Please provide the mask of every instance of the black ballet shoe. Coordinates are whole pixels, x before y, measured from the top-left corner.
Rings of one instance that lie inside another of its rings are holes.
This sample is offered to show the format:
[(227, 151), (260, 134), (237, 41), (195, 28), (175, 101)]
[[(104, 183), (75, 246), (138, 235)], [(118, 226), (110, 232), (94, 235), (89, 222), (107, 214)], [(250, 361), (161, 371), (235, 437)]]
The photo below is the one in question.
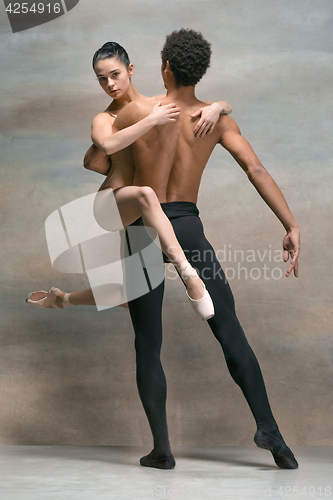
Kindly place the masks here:
[(266, 449), (270, 451), (273, 455), (274, 460), (278, 467), (285, 469), (298, 469), (298, 463), (293, 454), (289, 448), (285, 443), (283, 439), (279, 439), (270, 433), (264, 430), (258, 429), (254, 437), (254, 441), (256, 445), (260, 448)]
[(163, 469), (172, 469), (175, 467), (176, 463), (174, 458), (173, 455), (167, 456), (168, 457), (156, 458), (154, 456), (154, 449), (152, 452), (145, 456), (144, 456), (140, 459), (140, 463), (142, 466)]

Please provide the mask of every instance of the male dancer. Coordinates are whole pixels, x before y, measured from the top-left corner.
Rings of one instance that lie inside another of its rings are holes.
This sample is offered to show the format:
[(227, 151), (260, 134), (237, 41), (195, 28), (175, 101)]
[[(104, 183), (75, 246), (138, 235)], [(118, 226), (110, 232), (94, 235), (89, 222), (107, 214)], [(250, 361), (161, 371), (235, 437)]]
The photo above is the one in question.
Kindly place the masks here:
[[(222, 347), (230, 374), (241, 389), (247, 401), (257, 424), (257, 430), (254, 439), (257, 446), (270, 450), (277, 465), (282, 468), (297, 468), (298, 464), (291, 451), (284, 442), (270, 408), (259, 364), (247, 340), (235, 313), (234, 298), (223, 271), (209, 242), (205, 238), (196, 203), (201, 176), (214, 146), (218, 143), (228, 150), (239, 164), (264, 200), (277, 216), (287, 231), (283, 241), (285, 262), (292, 257), (286, 276), (294, 269), (294, 275), (298, 277), (299, 229), (280, 190), (262, 165), (249, 144), (240, 134), (237, 124), (228, 116), (222, 116), (211, 133), (199, 139), (194, 137), (192, 113), (204, 104), (195, 97), (195, 86), (205, 73), (209, 65), (211, 52), (210, 45), (200, 34), (190, 30), (181, 30), (168, 36), (162, 51), (162, 75), (167, 91), (163, 104), (174, 102), (182, 111), (176, 123), (154, 128), (133, 144), (133, 152), (136, 166), (133, 185), (150, 186), (156, 193), (164, 211), (172, 223), (176, 235), (190, 262), (196, 267), (214, 302), (215, 316), (208, 320), (209, 326)], [(162, 332), (161, 315), (164, 283), (143, 296), (128, 303), (135, 334), (138, 390), (154, 437), (154, 448), (150, 454), (141, 458), (140, 463), (145, 466), (169, 469), (176, 465), (170, 448), (166, 417), (166, 381), (160, 359)], [(126, 106), (117, 116), (114, 127), (121, 129), (130, 126), (149, 114), (154, 103), (135, 101)], [(141, 217), (132, 225), (143, 225)], [(209, 261), (205, 261), (205, 255), (210, 255)], [(201, 256), (198, 263), (198, 251)]]

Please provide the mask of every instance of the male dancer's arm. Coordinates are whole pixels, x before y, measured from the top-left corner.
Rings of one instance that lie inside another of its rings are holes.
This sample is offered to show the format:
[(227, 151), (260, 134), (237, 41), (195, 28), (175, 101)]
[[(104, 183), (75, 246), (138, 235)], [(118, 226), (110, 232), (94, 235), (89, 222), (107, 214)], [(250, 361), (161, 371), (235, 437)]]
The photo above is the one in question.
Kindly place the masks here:
[(241, 136), (240, 131), (236, 123), (229, 117), (225, 117), (223, 121), (223, 130), (219, 141), (222, 146), (230, 152), (237, 162), (246, 173), (251, 183), (253, 184), (260, 195), (282, 223), (288, 233), (283, 240), (283, 246), (284, 252), (283, 256), (284, 262), (288, 262), (289, 252), (292, 258), (286, 274), (287, 278), (293, 269), (295, 277), (298, 277), (298, 257), (300, 250), (300, 233), (298, 225), (293, 216), (280, 190), (270, 175), (260, 162), (247, 140)]

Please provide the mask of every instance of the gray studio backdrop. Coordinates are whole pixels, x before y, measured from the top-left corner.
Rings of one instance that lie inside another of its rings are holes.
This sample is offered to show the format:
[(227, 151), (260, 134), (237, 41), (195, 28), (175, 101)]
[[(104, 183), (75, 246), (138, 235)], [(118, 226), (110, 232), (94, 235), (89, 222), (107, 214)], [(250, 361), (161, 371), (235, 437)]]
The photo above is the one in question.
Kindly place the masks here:
[[(1, 200), (2, 232), (0, 390), (0, 443), (11, 444), (151, 445), (150, 431), (136, 390), (134, 338), (128, 311), (118, 307), (98, 312), (95, 307), (83, 306), (60, 311), (38, 310), (23, 302), (28, 292), (57, 286), (69, 292), (89, 286), (86, 275), (60, 274), (52, 269), (46, 245), (44, 223), (47, 216), (62, 205), (96, 190), (103, 178), (82, 168), (82, 158), (90, 143), (90, 123), (94, 115), (108, 107), (108, 97), (101, 91), (91, 68), (92, 55), (105, 41), (116, 40), (127, 48), (136, 70), (133, 80), (139, 91), (149, 96), (164, 92), (160, 72), (160, 50), (167, 34), (181, 27), (198, 29), (211, 41), (213, 52), (211, 68), (198, 86), (198, 98), (211, 100), (226, 99), (233, 107), (233, 118), (283, 192), (302, 231), (299, 278), (284, 276), (287, 266), (278, 257), (285, 231), (233, 159), (221, 146), (216, 148), (203, 176), (198, 205), (206, 233), (228, 275), (239, 318), (262, 367), (273, 412), (286, 439), (292, 445), (333, 445), (332, 417), (332, 275), (331, 271), (332, 225), (332, 0), (229, 0), (137, 1), (81, 0), (73, 10), (51, 22), (13, 34), (1, 2)], [(162, 356), (168, 382), (168, 416), (172, 445), (251, 445), (256, 426), (242, 394), (229, 375), (221, 350), (206, 324), (197, 319), (187, 301), (182, 283), (169, 270), (164, 307), (164, 336)]]

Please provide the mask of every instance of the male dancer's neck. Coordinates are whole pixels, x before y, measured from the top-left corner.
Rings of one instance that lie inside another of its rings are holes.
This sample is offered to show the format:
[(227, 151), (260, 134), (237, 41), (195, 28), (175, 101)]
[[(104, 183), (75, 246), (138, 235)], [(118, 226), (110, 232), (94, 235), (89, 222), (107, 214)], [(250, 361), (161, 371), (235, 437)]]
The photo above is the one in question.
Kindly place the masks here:
[(173, 85), (167, 88), (167, 98), (170, 100), (181, 101), (185, 104), (189, 103), (187, 104), (193, 103), (193, 101), (197, 101), (197, 99), (195, 95), (195, 87), (193, 86), (183, 86), (177, 87)]

